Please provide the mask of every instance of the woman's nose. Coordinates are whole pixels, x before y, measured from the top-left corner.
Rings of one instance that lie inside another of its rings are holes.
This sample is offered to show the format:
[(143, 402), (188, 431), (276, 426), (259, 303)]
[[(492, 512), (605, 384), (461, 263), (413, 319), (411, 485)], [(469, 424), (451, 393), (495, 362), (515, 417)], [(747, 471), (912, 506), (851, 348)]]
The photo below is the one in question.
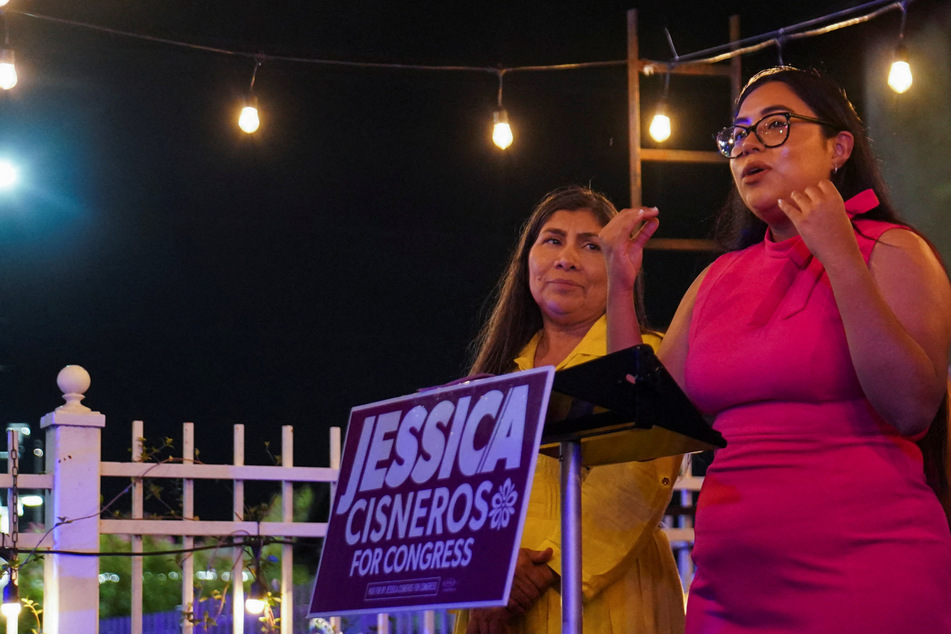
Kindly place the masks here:
[(570, 269), (577, 268), (578, 259), (576, 251), (571, 247), (565, 246), (559, 253), (555, 263), (556, 267), (564, 269)]
[(742, 139), (737, 145), (739, 146), (739, 152), (736, 156), (742, 156), (753, 151), (761, 151), (765, 149), (764, 145), (754, 133), (750, 132), (747, 136)]

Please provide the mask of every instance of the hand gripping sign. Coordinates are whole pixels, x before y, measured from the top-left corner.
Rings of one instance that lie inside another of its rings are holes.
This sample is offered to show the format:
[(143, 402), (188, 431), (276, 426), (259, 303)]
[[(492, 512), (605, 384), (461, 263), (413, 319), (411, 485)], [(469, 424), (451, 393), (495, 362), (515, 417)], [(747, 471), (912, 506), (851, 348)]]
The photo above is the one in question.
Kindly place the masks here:
[(340, 472), (310, 608), (310, 616), (505, 604), (508, 599), (554, 372), (551, 366), (470, 382), (354, 408), (350, 415)]

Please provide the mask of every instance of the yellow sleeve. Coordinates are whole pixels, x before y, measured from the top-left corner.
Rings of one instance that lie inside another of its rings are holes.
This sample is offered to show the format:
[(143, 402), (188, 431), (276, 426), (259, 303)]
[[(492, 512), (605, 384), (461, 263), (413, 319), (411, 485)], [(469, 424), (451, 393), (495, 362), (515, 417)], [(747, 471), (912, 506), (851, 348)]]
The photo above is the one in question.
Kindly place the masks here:
[[(637, 556), (653, 542), (672, 494), (673, 485), (679, 473), (681, 457), (675, 456), (651, 461), (598, 466), (584, 470), (581, 490), (582, 576), (582, 588), (585, 599), (590, 600), (634, 566)], [(557, 574), (562, 575), (560, 488), (560, 465), (559, 460), (539, 454), (533, 481), (521, 546), (536, 550), (553, 549), (554, 555), (549, 565)], [(657, 350), (661, 340), (660, 334), (649, 332), (643, 334), (643, 341)]]
[[(598, 466), (586, 471), (582, 486), (582, 588), (585, 599), (589, 600), (623, 575), (640, 553), (653, 539), (670, 499), (680, 464), (680, 456), (649, 461)], [(555, 555), (548, 565), (561, 576), (562, 571), (559, 461), (539, 455), (521, 545), (536, 550), (553, 549)]]
[(680, 467), (680, 457), (676, 456), (647, 461), (593, 467), (582, 485), (582, 531), (583, 551), (582, 580), (584, 596), (589, 599), (622, 576), (640, 554), (653, 540), (671, 498), (673, 486)]

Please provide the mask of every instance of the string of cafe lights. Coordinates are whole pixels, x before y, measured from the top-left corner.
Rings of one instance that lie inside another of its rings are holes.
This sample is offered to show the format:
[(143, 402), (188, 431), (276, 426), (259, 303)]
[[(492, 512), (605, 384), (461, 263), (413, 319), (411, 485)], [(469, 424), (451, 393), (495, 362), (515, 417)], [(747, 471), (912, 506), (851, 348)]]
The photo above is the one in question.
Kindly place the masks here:
[[(507, 112), (503, 105), (503, 80), (506, 75), (517, 72), (556, 71), (628, 65), (626, 60), (549, 65), (507, 67), (487, 67), (374, 63), (273, 55), (220, 48), (112, 29), (92, 24), (16, 10), (4, 10), (10, 0), (0, 0), (0, 35), (2, 39), (0, 50), (0, 90), (10, 90), (17, 85), (14, 51), (10, 46), (5, 13), (141, 40), (200, 51), (249, 59), (254, 63), (250, 84), (242, 104), (237, 124), (246, 134), (254, 134), (262, 124), (254, 84), (260, 69), (264, 63), (297, 63), (347, 68), (490, 73), (498, 78), (497, 106), (493, 114), (493, 142), (504, 151), (515, 140)], [(652, 61), (641, 64), (644, 75), (665, 72), (665, 90), (650, 128), (650, 135), (660, 143), (670, 137), (671, 121), (667, 112), (669, 76), (673, 69), (682, 64), (713, 64), (776, 46), (782, 63), (782, 48), (788, 41), (813, 37), (866, 22), (896, 9), (902, 13), (897, 45), (888, 77), (888, 84), (896, 93), (903, 93), (911, 87), (913, 80), (904, 40), (907, 6), (912, 0), (874, 0), (869, 2), (770, 32), (681, 56), (677, 54), (668, 31), (667, 37), (673, 56), (667, 61)]]

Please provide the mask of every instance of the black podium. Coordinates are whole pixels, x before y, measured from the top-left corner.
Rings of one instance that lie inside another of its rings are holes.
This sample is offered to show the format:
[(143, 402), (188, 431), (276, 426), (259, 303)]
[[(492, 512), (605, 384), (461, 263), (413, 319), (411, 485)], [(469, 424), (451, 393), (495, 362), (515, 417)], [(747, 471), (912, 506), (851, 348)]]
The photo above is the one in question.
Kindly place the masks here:
[(649, 345), (638, 345), (556, 373), (543, 432), (541, 453), (561, 458), (562, 538), (562, 632), (566, 634), (582, 633), (581, 584), (581, 467), (645, 460), (724, 447), (726, 443), (721, 434), (713, 429), (691, 403), (657, 358)]

